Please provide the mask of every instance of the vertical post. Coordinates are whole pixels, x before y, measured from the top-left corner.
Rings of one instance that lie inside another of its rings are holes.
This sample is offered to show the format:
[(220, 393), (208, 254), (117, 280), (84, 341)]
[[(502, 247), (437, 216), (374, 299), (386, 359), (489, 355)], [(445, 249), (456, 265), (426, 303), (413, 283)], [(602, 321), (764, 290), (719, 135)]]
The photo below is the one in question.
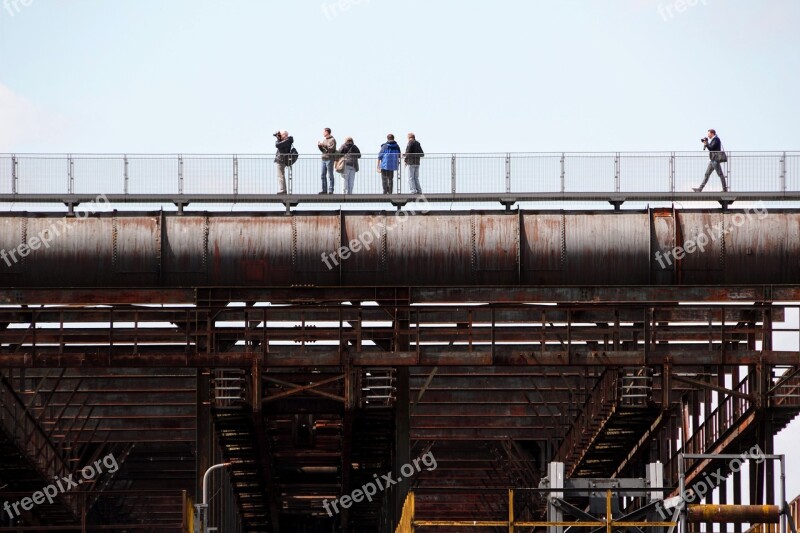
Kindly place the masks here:
[(676, 185), (675, 182), (675, 152), (671, 152), (669, 163), (669, 192), (674, 194)]
[(183, 159), (182, 155), (178, 155), (178, 194), (182, 195), (184, 190), (183, 185), (184, 185), (183, 164)]
[(128, 156), (124, 155), (123, 163), (124, 177), (124, 193), (126, 196), (129, 192), (129, 163)]
[(620, 192), (620, 153), (615, 153), (614, 163), (615, 171), (614, 182), (615, 192)]
[(211, 395), (211, 388), (210, 369), (198, 369), (196, 379), (196, 408), (197, 412), (196, 431), (196, 472), (195, 501), (200, 501), (202, 486), (200, 482), (203, 474), (212, 465), (214, 441), (212, 436), (211, 409), (210, 403)]
[[(395, 405), (395, 437), (394, 472), (400, 472), (403, 466), (410, 462), (410, 381), (409, 367), (403, 366), (396, 369), (396, 379), (397, 395)], [(402, 515), (402, 509), (407, 494), (409, 483), (407, 478), (393, 487), (394, 491), (394, 496), (396, 523)], [(408, 350), (407, 346), (398, 350)]]
[(612, 510), (611, 499), (611, 491), (612, 490), (608, 489), (606, 495), (606, 533), (612, 533), (612, 513), (611, 508)]
[(238, 196), (238, 182), (239, 178), (238, 163), (238, 156), (233, 154), (233, 194)]
[(87, 510), (86, 505), (87, 501), (87, 494), (83, 492), (80, 496), (81, 514), (81, 529), (82, 533), (87, 533)]
[(783, 152), (780, 162), (780, 186), (781, 192), (786, 193), (786, 152)]
[(565, 192), (565, 154), (562, 152), (560, 160), (560, 171), (561, 169), (560, 178), (560, 192)]
[(293, 193), (293, 165), (288, 167), (284, 170), (288, 170), (288, 182), (287, 191), (288, 195)]
[(70, 154), (68, 157), (68, 194), (74, 194), (74, 167), (72, 155)]
[(506, 157), (505, 165), (506, 177), (506, 185), (505, 192), (510, 194), (511, 188), (511, 154), (507, 152)]
[(402, 183), (402, 171), (403, 165), (401, 161), (401, 159), (398, 155), (398, 160), (397, 181), (396, 190), (397, 194), (402, 194), (402, 189), (401, 191)]
[[(563, 513), (560, 508), (552, 503), (553, 499), (564, 497), (564, 493), (558, 490), (564, 488), (565, 467), (564, 463), (558, 462), (549, 462), (548, 467), (549, 491), (547, 495), (547, 521), (552, 522), (563, 522)], [(550, 526), (547, 533), (562, 533), (564, 526)]]
[[(646, 464), (646, 480), (649, 487), (664, 487), (663, 464), (660, 462), (655, 462)], [(651, 502), (663, 499), (665, 495), (662, 491), (654, 490), (649, 493), (649, 501)]]
[(514, 493), (513, 489), (509, 489), (508, 494), (508, 501), (509, 499), (508, 508), (508, 533), (515, 533), (515, 528), (514, 521), (515, 523), (514, 512)]
[(17, 194), (18, 190), (18, 160), (16, 155), (12, 155), (12, 194)]
[(456, 155), (452, 153), (451, 160), (451, 190), (454, 195), (456, 192)]
[[(780, 462), (780, 472), (779, 505), (782, 511), (786, 510), (785, 477), (785, 457), (782, 453), (779, 460)], [(787, 526), (788, 518), (786, 514), (782, 512), (780, 516), (779, 529), (779, 533), (787, 533)]]
[(679, 493), (680, 499), (678, 505), (680, 529), (679, 527), (679, 533), (687, 533), (687, 529), (686, 502), (683, 498), (686, 493), (685, 490), (685, 475), (684, 452), (683, 449), (677, 458), (679, 471)]

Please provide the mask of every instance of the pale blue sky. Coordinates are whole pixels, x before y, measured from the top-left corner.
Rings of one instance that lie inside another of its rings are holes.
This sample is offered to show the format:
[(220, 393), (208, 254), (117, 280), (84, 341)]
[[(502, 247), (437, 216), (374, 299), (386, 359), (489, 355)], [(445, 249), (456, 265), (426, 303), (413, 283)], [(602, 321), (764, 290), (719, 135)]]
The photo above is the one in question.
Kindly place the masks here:
[(256, 153), (273, 152), (271, 132), (281, 127), (291, 131), (301, 151), (313, 152), (322, 127), (331, 126), (336, 136), (353, 135), (364, 151), (376, 151), (387, 132), (415, 131), (428, 152), (521, 151), (694, 150), (707, 127), (715, 127), (729, 150), (800, 150), (797, 97), (800, 68), (800, 3), (793, 0), (698, 0), (678, 13), (675, 1), (657, 0), (576, 1), (366, 0), (345, 0), (346, 12), (333, 0), (251, 1), (155, 0), (12, 0), (0, 13), (0, 152), (169, 152)]
[[(301, 152), (314, 152), (322, 128), (329, 125), (340, 140), (351, 134), (365, 152), (376, 151), (388, 131), (400, 136), (414, 130), (428, 153), (468, 152), (694, 150), (707, 127), (716, 127), (728, 150), (799, 150), (800, 3), (795, 0), (627, 0), (479, 1), (469, 0), (343, 0), (344, 11), (337, 0), (227, 0), (9, 0), (0, 7), (0, 152), (229, 153), (274, 153), (272, 131), (288, 128)], [(798, 421), (778, 438), (778, 452), (796, 450), (800, 434)], [(790, 457), (790, 496), (800, 491), (800, 460)]]

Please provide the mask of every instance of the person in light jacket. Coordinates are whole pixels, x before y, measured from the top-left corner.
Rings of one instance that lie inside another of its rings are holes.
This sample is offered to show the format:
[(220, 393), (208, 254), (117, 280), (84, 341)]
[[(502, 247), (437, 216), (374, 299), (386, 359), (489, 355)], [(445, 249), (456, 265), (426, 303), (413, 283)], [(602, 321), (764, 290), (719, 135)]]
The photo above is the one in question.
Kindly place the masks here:
[(359, 149), (354, 143), (353, 138), (348, 136), (342, 146), (338, 150), (339, 156), (345, 158), (343, 177), (344, 181), (344, 190), (345, 194), (352, 194), (354, 185), (355, 175), (359, 170), (359, 164), (358, 160), (362, 157)]
[(383, 190), (383, 194), (392, 194), (393, 190), (394, 173), (399, 167), (401, 152), (399, 145), (396, 142), (393, 134), (388, 134), (386, 143), (382, 144), (378, 157), (378, 169), (381, 174)]
[[(318, 142), (318, 147), (322, 154), (322, 173), (321, 177), (322, 183), (320, 194), (334, 194), (334, 167), (336, 147), (337, 143), (333, 136), (330, 128), (325, 128), (323, 132), (324, 139)], [(326, 174), (328, 175), (329, 187), (326, 182)]]

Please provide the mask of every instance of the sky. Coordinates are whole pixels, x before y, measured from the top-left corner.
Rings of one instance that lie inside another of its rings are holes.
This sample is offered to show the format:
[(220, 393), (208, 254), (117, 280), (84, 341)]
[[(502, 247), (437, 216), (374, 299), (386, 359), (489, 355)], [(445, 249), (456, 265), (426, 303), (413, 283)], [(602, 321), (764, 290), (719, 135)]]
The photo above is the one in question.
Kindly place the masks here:
[(301, 152), (314, 152), (323, 127), (332, 127), (335, 137), (353, 136), (364, 151), (377, 151), (386, 134), (415, 132), (428, 153), (477, 152), (695, 150), (707, 128), (716, 128), (728, 150), (800, 150), (797, 97), (800, 72), (800, 4), (794, 0), (623, 0), (493, 1), (449, 0), (389, 2), (384, 0), (209, 1), (205, 0), (8, 0), (0, 9), (0, 152), (108, 153), (274, 153), (272, 132), (288, 129)]
[[(0, 153), (273, 154), (273, 131), (288, 129), (301, 153), (314, 153), (323, 127), (330, 127), (339, 139), (352, 135), (364, 152), (376, 152), (388, 133), (416, 132), (427, 153), (625, 151), (679, 151), (700, 149), (698, 139), (714, 127), (729, 150), (750, 151), (799, 150), (800, 4), (797, 0), (495, 0), (487, 3), (470, 0), (292, 0), (112, 0), (5, 0), (0, 7)], [(777, 438), (777, 452), (790, 452), (800, 441), (800, 424), (796, 421)], [(790, 457), (789, 495), (800, 493), (800, 459)]]

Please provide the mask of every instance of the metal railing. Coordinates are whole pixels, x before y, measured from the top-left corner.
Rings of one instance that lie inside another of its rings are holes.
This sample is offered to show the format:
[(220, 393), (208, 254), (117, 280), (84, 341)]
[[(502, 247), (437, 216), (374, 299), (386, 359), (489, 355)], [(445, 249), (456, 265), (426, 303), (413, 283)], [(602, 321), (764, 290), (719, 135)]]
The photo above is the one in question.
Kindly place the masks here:
[(401, 516), (394, 533), (411, 533), (438, 528), (449, 530), (456, 528), (473, 531), (501, 529), (510, 533), (516, 532), (520, 528), (573, 528), (591, 528), (597, 531), (605, 531), (609, 533), (624, 528), (662, 528), (674, 526), (673, 522), (663, 521), (651, 521), (627, 519), (623, 517), (614, 518), (612, 511), (612, 503), (616, 496), (612, 498), (612, 490), (606, 490), (605, 505), (606, 511), (601, 518), (589, 519), (590, 515), (574, 520), (557, 521), (537, 520), (521, 520), (516, 516), (514, 503), (515, 499), (514, 490), (508, 490), (508, 500), (506, 511), (507, 515), (502, 518), (498, 517), (492, 520), (477, 520), (473, 513), (465, 512), (465, 516), (460, 520), (425, 520), (419, 519), (415, 492), (409, 492), (404, 503)]
[[(421, 163), (420, 180), (424, 194), (602, 193), (689, 193), (701, 182), (709, 161), (708, 152), (661, 152), (426, 154)], [(40, 154), (0, 154), (0, 196), (48, 194), (66, 195), (83, 194), (174, 196), (188, 195), (233, 196), (277, 194), (277, 172), (273, 154), (209, 155)], [(800, 193), (800, 152), (728, 152), (728, 162), (723, 165), (731, 192)], [(287, 185), (289, 194), (315, 194), (320, 191), (322, 166), (319, 154), (301, 156), (287, 171)], [(382, 194), (376, 154), (363, 154), (355, 181), (354, 194)], [(394, 193), (408, 193), (407, 170), (403, 164), (395, 178)], [(706, 191), (721, 191), (719, 179), (713, 174)], [(343, 193), (343, 181), (337, 173), (335, 193)]]
[(243, 369), (216, 369), (212, 376), (212, 386), (213, 404), (216, 409), (238, 409), (246, 404), (246, 399), (247, 377)]
[(605, 370), (595, 386), (577, 418), (571, 425), (560, 446), (557, 457), (568, 465), (568, 469), (572, 467), (579, 458), (581, 453), (586, 453), (590, 440), (582, 443), (582, 439), (593, 439), (599, 429), (605, 421), (618, 399), (620, 392), (620, 371), (614, 367)]

